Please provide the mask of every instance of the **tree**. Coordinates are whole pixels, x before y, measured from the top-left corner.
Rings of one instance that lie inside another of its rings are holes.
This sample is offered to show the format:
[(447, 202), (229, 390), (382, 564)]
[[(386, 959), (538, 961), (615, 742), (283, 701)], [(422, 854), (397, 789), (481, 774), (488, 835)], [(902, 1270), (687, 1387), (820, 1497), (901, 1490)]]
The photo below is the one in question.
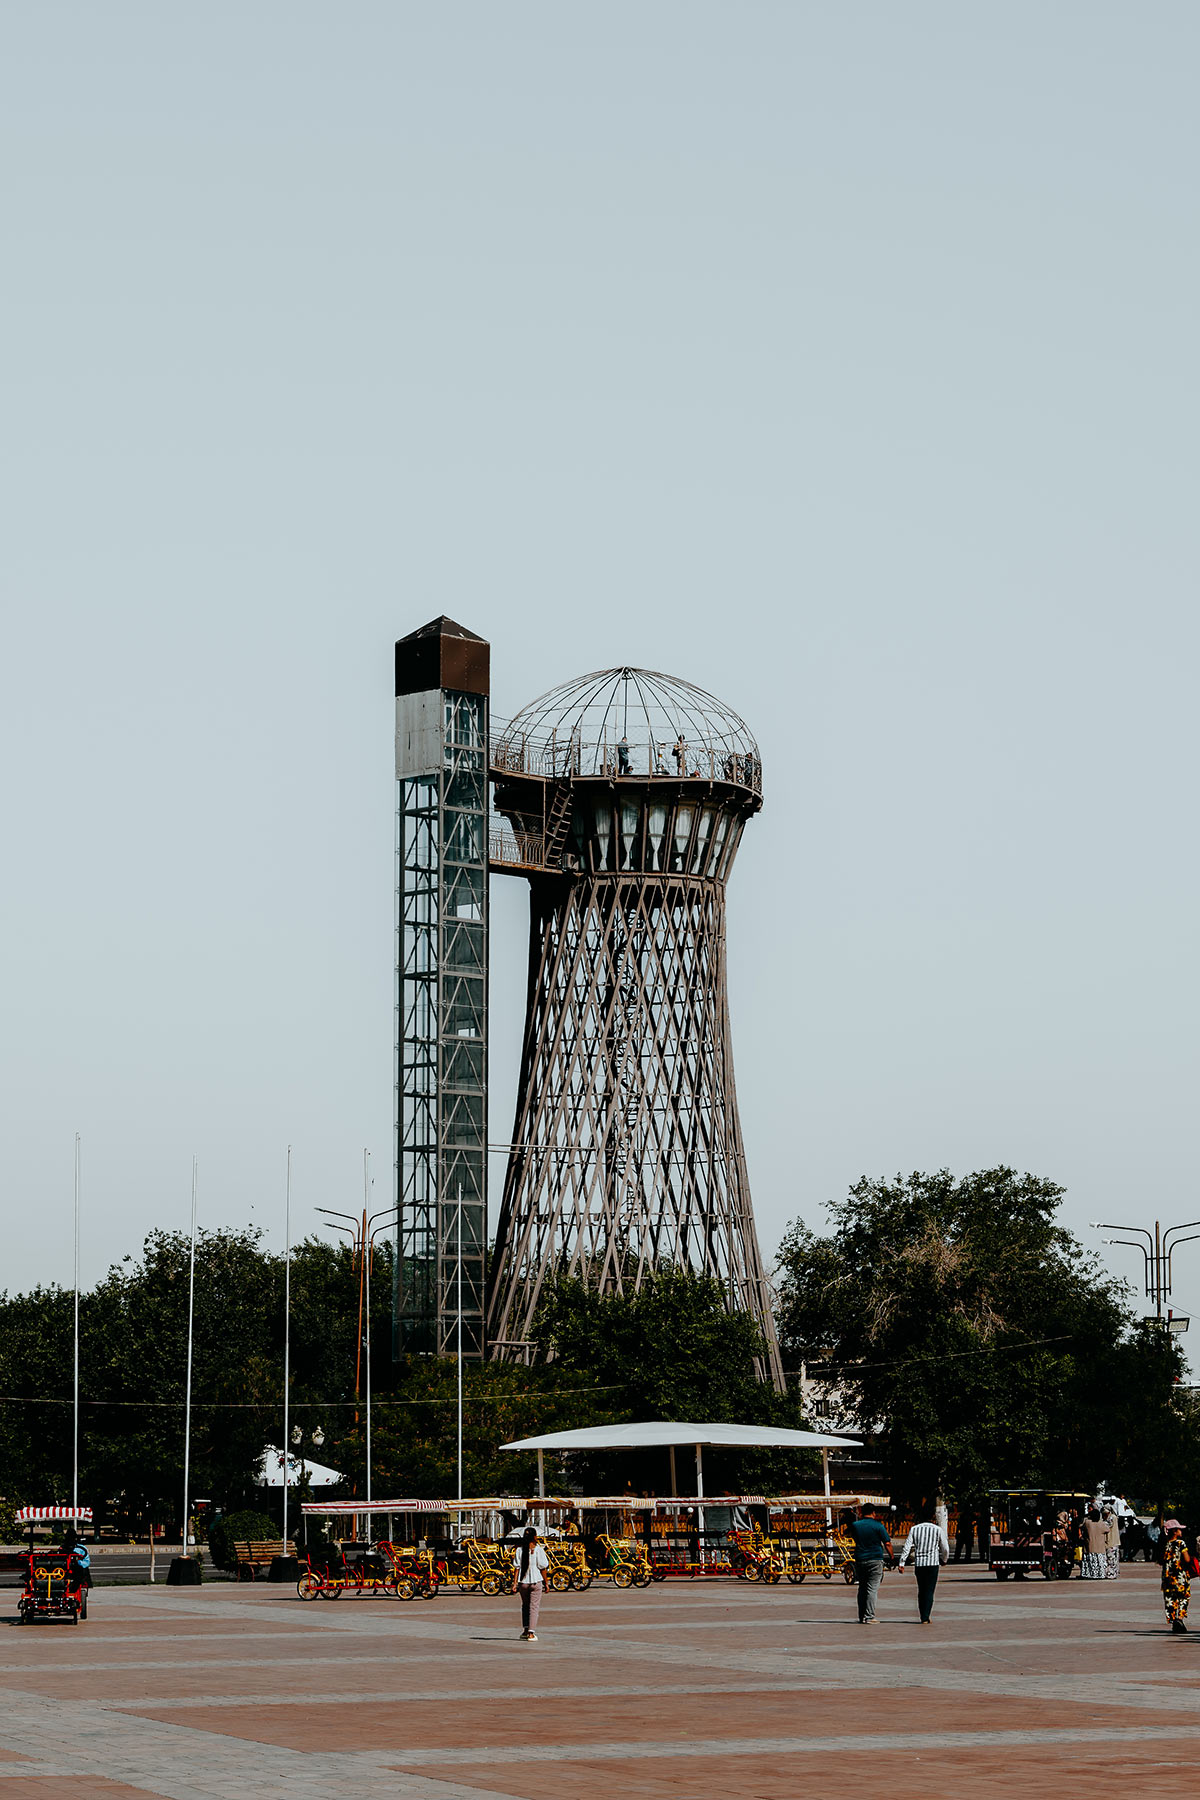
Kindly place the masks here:
[[(81, 1302), (81, 1499), (174, 1523), (181, 1514), (188, 1291), (189, 1240), (183, 1233), (153, 1232), (138, 1262), (127, 1256)], [(264, 1251), (255, 1231), (227, 1231), (198, 1234), (194, 1331), (191, 1493), (238, 1504), (264, 1498), (253, 1482), (253, 1469), (267, 1442), (282, 1442), (284, 1259)], [(72, 1293), (55, 1287), (0, 1298), (0, 1391), (12, 1398), (0, 1411), (0, 1493), (38, 1502), (69, 1499), (72, 1455)], [(350, 1249), (313, 1239), (295, 1247), (291, 1280), (292, 1414), (308, 1433), (320, 1423), (334, 1453), (344, 1441), (353, 1456), (356, 1443), (354, 1376), (358, 1331), (359, 1276)], [(376, 1374), (384, 1392), (396, 1379), (390, 1356), (391, 1260), (387, 1246), (377, 1252), (371, 1323), (374, 1344), (386, 1347)]]
[(1047, 1483), (1088, 1488), (1103, 1477), (1122, 1480), (1132, 1492), (1147, 1493), (1165, 1465), (1186, 1466), (1193, 1454), (1173, 1392), (1181, 1359), (1160, 1327), (1136, 1327), (1123, 1289), (1055, 1219), (1063, 1191), (1057, 1184), (1001, 1166), (955, 1180), (948, 1171), (887, 1181), (863, 1179), (832, 1209), (833, 1233), (821, 1238), (796, 1221), (780, 1247), (780, 1335), (790, 1359), (803, 1360), (846, 1392), (865, 1430), (879, 1429), (889, 1483), (905, 1499), (943, 1493), (973, 1499), (990, 1485)]
[[(798, 1399), (776, 1394), (757, 1374), (765, 1348), (759, 1327), (750, 1313), (728, 1310), (724, 1289), (715, 1278), (680, 1268), (665, 1268), (647, 1278), (639, 1289), (601, 1295), (574, 1278), (562, 1278), (549, 1289), (535, 1324), (535, 1333), (550, 1358), (549, 1370), (573, 1373), (597, 1384), (596, 1408), (611, 1420), (682, 1420), (801, 1426)], [(711, 1452), (709, 1482), (736, 1491), (774, 1490), (811, 1478), (815, 1468), (810, 1453)], [(579, 1465), (602, 1490), (631, 1486), (667, 1492), (667, 1453), (662, 1450), (640, 1454), (596, 1455)], [(680, 1485), (692, 1482), (690, 1468), (677, 1470)]]

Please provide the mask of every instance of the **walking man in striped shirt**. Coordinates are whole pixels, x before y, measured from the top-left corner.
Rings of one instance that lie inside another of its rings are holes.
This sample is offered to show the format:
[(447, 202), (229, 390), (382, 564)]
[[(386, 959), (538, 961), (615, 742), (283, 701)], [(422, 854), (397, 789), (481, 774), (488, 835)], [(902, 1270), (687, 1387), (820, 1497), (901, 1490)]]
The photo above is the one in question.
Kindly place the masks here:
[(909, 1532), (899, 1559), (899, 1568), (903, 1568), (911, 1554), (915, 1565), (920, 1622), (924, 1625), (930, 1623), (934, 1597), (940, 1566), (948, 1562), (950, 1553), (948, 1539), (945, 1529), (935, 1522), (932, 1510), (923, 1510)]

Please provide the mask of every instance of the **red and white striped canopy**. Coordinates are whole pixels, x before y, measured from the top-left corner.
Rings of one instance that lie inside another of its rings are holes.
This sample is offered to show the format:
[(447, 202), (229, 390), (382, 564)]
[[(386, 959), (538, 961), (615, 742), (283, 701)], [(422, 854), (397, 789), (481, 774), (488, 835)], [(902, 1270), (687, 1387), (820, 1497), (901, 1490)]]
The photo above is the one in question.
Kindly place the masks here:
[(44, 1522), (73, 1520), (91, 1522), (93, 1518), (93, 1510), (88, 1507), (51, 1506), (47, 1507), (26, 1507), (18, 1510), (15, 1516), (15, 1522), (19, 1525)]

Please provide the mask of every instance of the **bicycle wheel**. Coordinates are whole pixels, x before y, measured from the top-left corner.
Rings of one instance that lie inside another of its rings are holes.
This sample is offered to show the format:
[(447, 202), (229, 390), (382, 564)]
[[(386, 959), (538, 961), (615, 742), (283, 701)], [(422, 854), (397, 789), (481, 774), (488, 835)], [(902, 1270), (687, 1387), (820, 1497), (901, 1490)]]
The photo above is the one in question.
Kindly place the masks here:
[(573, 1590), (579, 1592), (585, 1591), (591, 1586), (593, 1577), (590, 1572), (581, 1573), (573, 1570), (570, 1577), (570, 1585)]
[(802, 1567), (794, 1566), (789, 1566), (786, 1572), (788, 1581), (793, 1584), (799, 1585), (803, 1583), (806, 1577), (806, 1572)]
[(319, 1577), (311, 1573), (307, 1573), (299, 1579), (297, 1590), (300, 1600), (311, 1601), (319, 1597), (323, 1585)]
[(411, 1578), (398, 1578), (395, 1584), (395, 1598), (406, 1602), (413, 1601), (416, 1597), (416, 1587)]
[(743, 1572), (743, 1578), (749, 1582), (755, 1582), (759, 1581), (761, 1572), (758, 1564), (747, 1564)]
[(650, 1586), (654, 1578), (651, 1572), (642, 1567), (640, 1567), (634, 1576), (634, 1585), (640, 1588), (644, 1588)]
[(615, 1587), (622, 1589), (629, 1589), (634, 1584), (634, 1572), (627, 1564), (619, 1564), (612, 1570), (612, 1578)]
[(480, 1590), (486, 1596), (493, 1597), (501, 1593), (502, 1585), (500, 1577), (494, 1574), (489, 1574), (482, 1577), (479, 1584)]
[(439, 1597), (440, 1589), (440, 1584), (435, 1581), (422, 1586), (420, 1597), (426, 1600), (434, 1600)]
[(571, 1575), (568, 1570), (560, 1568), (551, 1571), (548, 1580), (548, 1584), (552, 1591), (560, 1593), (568, 1591), (571, 1585)]

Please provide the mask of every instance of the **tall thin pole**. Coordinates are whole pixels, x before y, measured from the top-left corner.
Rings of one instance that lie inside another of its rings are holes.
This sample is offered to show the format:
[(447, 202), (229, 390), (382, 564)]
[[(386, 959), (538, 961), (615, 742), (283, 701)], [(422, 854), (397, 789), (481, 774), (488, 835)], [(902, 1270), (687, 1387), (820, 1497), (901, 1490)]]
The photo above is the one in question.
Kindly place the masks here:
[[(365, 1260), (366, 1325), (365, 1357), (366, 1373), (366, 1497), (369, 1509), (372, 1497), (371, 1379), (371, 1318), (370, 1281), (372, 1246), (367, 1242), (368, 1234), (367, 1218), (369, 1203), (369, 1151), (364, 1148), (364, 1172), (363, 1253)], [(368, 1534), (370, 1530), (370, 1522), (368, 1518)], [(360, 1318), (360, 1342), (361, 1338), (361, 1322)]]
[(1156, 1309), (1156, 1318), (1161, 1322), (1162, 1312), (1162, 1293), (1163, 1289), (1162, 1274), (1162, 1248), (1160, 1223), (1156, 1218), (1155, 1225), (1154, 1282), (1154, 1293)]
[(460, 1181), (457, 1192), (457, 1422), (457, 1497), (461, 1502), (463, 1495), (463, 1367), (462, 1344), (462, 1190)]
[(360, 1395), (363, 1339), (363, 1323), (365, 1260), (367, 1231), (367, 1209), (365, 1203), (362, 1216), (361, 1234), (358, 1245), (360, 1264), (359, 1279), (358, 1335), (356, 1357), (355, 1399), (356, 1403), (355, 1424), (359, 1423), (359, 1416), (357, 1408)]
[(282, 1554), (286, 1556), (288, 1539), (289, 1445), (290, 1358), (290, 1212), (292, 1146), (288, 1145), (287, 1152), (285, 1195), (285, 1327), (282, 1464), (283, 1486), (283, 1513)]
[(81, 1184), (81, 1138), (78, 1131), (75, 1135), (74, 1152), (74, 1337), (73, 1362), (73, 1484), (72, 1491), (73, 1525), (78, 1531), (79, 1491), (80, 1396), (80, 1210)]
[(191, 1219), (185, 1407), (185, 1429), (183, 1475), (183, 1522), (181, 1555), (187, 1556), (188, 1543), (190, 1464), (190, 1434), (193, 1364), (194, 1293), (197, 1205), (197, 1159), (193, 1156), (191, 1199)]
[(832, 1511), (830, 1503), (831, 1489), (829, 1459), (829, 1447), (823, 1447), (821, 1452), (822, 1462), (823, 1490), (827, 1503), (825, 1510), (826, 1544), (827, 1548), (831, 1545), (832, 1523)]

